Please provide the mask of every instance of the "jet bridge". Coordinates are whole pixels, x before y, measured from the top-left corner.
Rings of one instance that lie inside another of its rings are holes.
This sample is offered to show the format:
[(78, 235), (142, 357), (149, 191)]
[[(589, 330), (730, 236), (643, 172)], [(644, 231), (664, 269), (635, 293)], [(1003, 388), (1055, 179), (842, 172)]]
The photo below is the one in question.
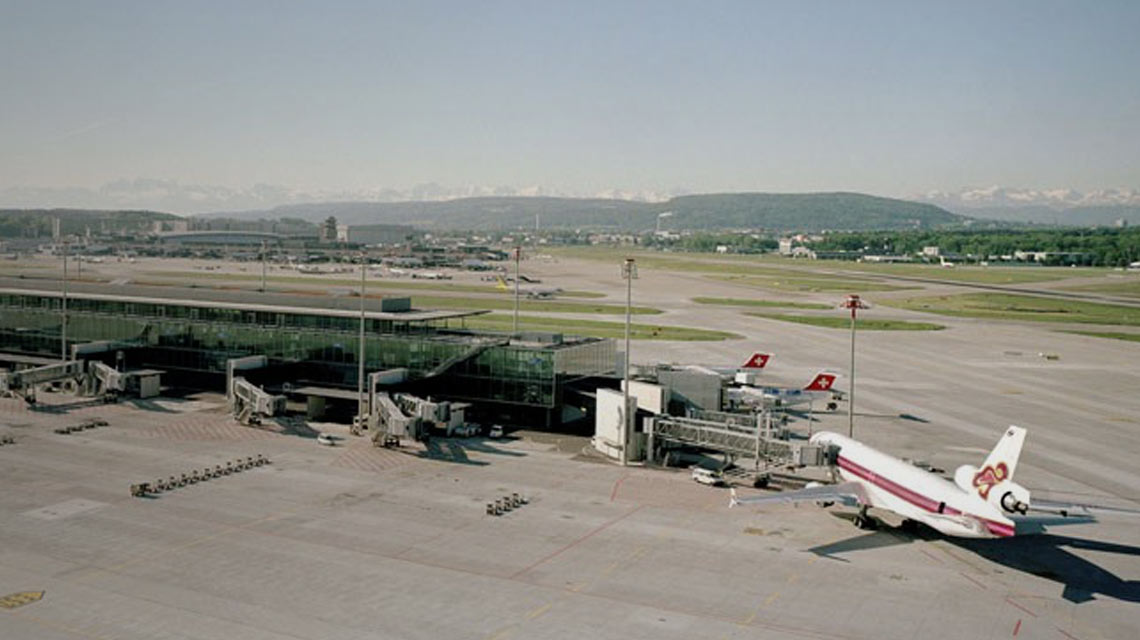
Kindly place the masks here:
[(232, 378), (228, 395), (232, 414), (237, 421), (244, 425), (255, 425), (260, 424), (263, 418), (282, 415), (286, 408), (286, 397), (282, 395), (272, 395), (241, 377)]
[(651, 462), (657, 462), (653, 458), (661, 447), (667, 443), (713, 450), (734, 458), (745, 458), (753, 460), (757, 469), (783, 463), (801, 464), (814, 463), (812, 459), (816, 446), (780, 439), (773, 415), (769, 412), (741, 415), (708, 412), (702, 415), (707, 419), (666, 416), (656, 416), (646, 420), (648, 447)]
[(87, 366), (87, 375), (82, 390), (84, 395), (101, 397), (104, 402), (114, 402), (124, 395), (132, 395), (144, 399), (158, 395), (161, 387), (160, 377), (163, 372), (159, 370), (149, 369), (122, 371), (98, 361), (88, 361)]
[(38, 385), (59, 382), (70, 382), (77, 390), (84, 377), (84, 361), (71, 360), (25, 369), (0, 373), (0, 394), (11, 395), (21, 397), (29, 404), (34, 404), (36, 400), (35, 390)]

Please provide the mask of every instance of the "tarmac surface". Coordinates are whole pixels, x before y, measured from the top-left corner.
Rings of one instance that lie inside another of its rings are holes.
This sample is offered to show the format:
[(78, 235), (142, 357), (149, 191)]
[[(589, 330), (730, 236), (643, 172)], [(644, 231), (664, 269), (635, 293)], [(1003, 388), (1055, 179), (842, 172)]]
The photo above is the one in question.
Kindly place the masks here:
[[(898, 518), (880, 512), (884, 527), (872, 533), (852, 527), (847, 509), (807, 507), (728, 508), (727, 490), (695, 484), (685, 471), (617, 467), (582, 454), (585, 438), (522, 432), (505, 439), (443, 439), (390, 451), (347, 436), (344, 427), (293, 422), (258, 429), (235, 425), (216, 394), (106, 405), (41, 393), (41, 407), (32, 411), (16, 399), (0, 399), (0, 434), (14, 437), (0, 452), (0, 638), (59, 638), (412, 638), (987, 638), (1128, 639), (1140, 636), (1140, 521), (1124, 519), (1069, 523), (1015, 539), (967, 541), (897, 530)], [(1059, 333), (1051, 326), (938, 317), (946, 331), (858, 333), (855, 437), (893, 454), (927, 461), (945, 470), (982, 461), (1008, 423), (1030, 430), (1016, 478), (1037, 496), (1139, 508), (1140, 484), (1140, 344)], [(715, 343), (635, 342), (632, 361), (736, 365), (754, 351), (773, 352), (764, 381), (797, 384), (823, 367), (848, 374), (849, 332), (785, 323), (687, 302), (693, 295), (744, 297), (745, 288), (693, 274), (671, 274), (645, 269), (635, 287), (634, 302), (668, 310), (656, 322), (733, 331), (745, 339)], [(561, 260), (528, 271), (562, 274), (550, 284), (606, 292), (614, 302), (625, 298), (615, 265)], [(128, 496), (129, 485), (263, 454), (271, 463), (141, 499)], [(503, 516), (486, 515), (486, 503), (518, 491), (529, 502)], [(813, 429), (847, 430), (846, 403), (837, 414), (817, 414)], [(62, 436), (52, 430), (97, 415), (110, 424)], [(924, 314), (878, 308), (867, 316), (932, 320)], [(318, 430), (345, 436), (334, 448), (315, 443)], [(837, 294), (786, 295), (787, 299), (837, 302)]]

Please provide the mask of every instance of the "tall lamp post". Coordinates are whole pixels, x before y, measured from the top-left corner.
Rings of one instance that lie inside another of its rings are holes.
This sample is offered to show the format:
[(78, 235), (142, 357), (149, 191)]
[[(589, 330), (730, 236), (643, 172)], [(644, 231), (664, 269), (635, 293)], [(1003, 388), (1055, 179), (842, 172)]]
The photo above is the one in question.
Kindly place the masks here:
[(513, 323), (512, 333), (517, 336), (519, 329), (519, 312), (520, 302), (519, 298), (520, 292), (520, 270), (521, 244), (514, 247), (515, 268), (514, 283), (514, 300)]
[(65, 361), (68, 359), (67, 348), (67, 335), (68, 315), (67, 311), (68, 301), (68, 244), (66, 238), (63, 241), (63, 276), (62, 289), (61, 312), (61, 360)]
[(850, 357), (850, 385), (848, 409), (849, 425), (849, 437), (853, 437), (853, 421), (855, 398), (855, 343), (857, 311), (861, 309), (868, 309), (871, 307), (866, 303), (857, 295), (851, 294), (841, 303), (840, 308), (845, 308), (850, 310), (851, 323), (851, 335), (850, 344), (851, 348)]
[(267, 243), (263, 239), (261, 247), (261, 288), (260, 290), (263, 294), (266, 290), (266, 275), (267, 267), (266, 263), (267, 257)]
[(355, 433), (364, 426), (366, 412), (365, 408), (364, 389), (365, 361), (365, 324), (366, 320), (365, 311), (366, 276), (367, 270), (367, 257), (365, 252), (361, 250), (360, 314), (358, 360), (358, 406), (357, 419), (352, 426)]
[(629, 463), (628, 451), (633, 427), (633, 417), (629, 411), (630, 399), (630, 373), (631, 359), (630, 354), (632, 281), (638, 277), (636, 264), (634, 258), (626, 258), (622, 265), (622, 278), (626, 280), (627, 284), (625, 323), (625, 346), (623, 383), (623, 403), (622, 448), (621, 459), (623, 466)]

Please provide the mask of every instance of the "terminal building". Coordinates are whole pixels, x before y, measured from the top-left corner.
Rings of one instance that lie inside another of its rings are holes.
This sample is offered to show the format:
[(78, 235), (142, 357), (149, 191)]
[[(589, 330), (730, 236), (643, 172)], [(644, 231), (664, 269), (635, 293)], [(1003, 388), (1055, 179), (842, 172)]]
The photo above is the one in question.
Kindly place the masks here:
[[(167, 381), (190, 387), (224, 389), (227, 361), (248, 356), (266, 356), (269, 366), (259, 373), (267, 387), (327, 389), (348, 416), (356, 407), (349, 399), (358, 382), (361, 314), (359, 297), (316, 296), (135, 285), (70, 283), (65, 302), (60, 281), (0, 278), (0, 351), (18, 356), (60, 357), (66, 333), (67, 349), (94, 342), (116, 343), (129, 366), (163, 370)], [(364, 373), (401, 368), (408, 370), (407, 383), (418, 394), (472, 403), (476, 418), (551, 428), (581, 417), (574, 386), (615, 370), (615, 348), (613, 340), (537, 333), (513, 335), (465, 329), (465, 319), (486, 311), (435, 311), (414, 309), (409, 298), (366, 299), (364, 315)]]

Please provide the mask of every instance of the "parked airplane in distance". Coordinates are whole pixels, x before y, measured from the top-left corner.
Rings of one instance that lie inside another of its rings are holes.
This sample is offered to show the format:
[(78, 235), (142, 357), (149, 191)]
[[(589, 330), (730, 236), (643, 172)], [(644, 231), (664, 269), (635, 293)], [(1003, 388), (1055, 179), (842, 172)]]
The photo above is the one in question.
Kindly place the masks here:
[(452, 276), (443, 272), (435, 271), (412, 271), (412, 279), (446, 280), (451, 280)]
[(771, 354), (755, 352), (741, 365), (734, 367), (726, 367), (719, 365), (707, 365), (701, 364), (689, 365), (685, 365), (684, 368), (694, 370), (713, 373), (724, 376), (734, 376), (739, 373), (747, 373), (754, 374), (759, 373), (764, 369), (771, 358)]
[(825, 448), (829, 462), (843, 481), (837, 484), (809, 483), (804, 489), (770, 495), (738, 497), (733, 489), (730, 505), (813, 501), (824, 507), (837, 502), (860, 507), (854, 522), (858, 527), (867, 529), (876, 527), (876, 521), (867, 515), (870, 508), (886, 509), (904, 517), (904, 527), (920, 522), (948, 536), (979, 538), (1004, 538), (1016, 535), (1016, 523), (1010, 516), (1024, 516), (1033, 511), (1063, 517), (1093, 517), (1098, 512), (1140, 515), (1138, 511), (1102, 506), (1031, 499), (1029, 490), (1012, 481), (1027, 430), (1010, 425), (980, 468), (964, 464), (955, 471), (953, 482), (929, 471), (872, 448), (853, 439), (831, 432), (819, 432), (810, 441)]
[(837, 374), (824, 371), (818, 373), (804, 388), (788, 387), (743, 385), (729, 389), (730, 398), (743, 405), (757, 405), (763, 407), (790, 408), (818, 403), (833, 411), (838, 407), (838, 400), (842, 400), (843, 394), (833, 389)]
[[(517, 289), (521, 293), (532, 299), (551, 299), (563, 291), (561, 288), (537, 287), (530, 287), (521, 286)], [(514, 288), (501, 276), (495, 276), (498, 282), (497, 287), (500, 291), (513, 292)]]

